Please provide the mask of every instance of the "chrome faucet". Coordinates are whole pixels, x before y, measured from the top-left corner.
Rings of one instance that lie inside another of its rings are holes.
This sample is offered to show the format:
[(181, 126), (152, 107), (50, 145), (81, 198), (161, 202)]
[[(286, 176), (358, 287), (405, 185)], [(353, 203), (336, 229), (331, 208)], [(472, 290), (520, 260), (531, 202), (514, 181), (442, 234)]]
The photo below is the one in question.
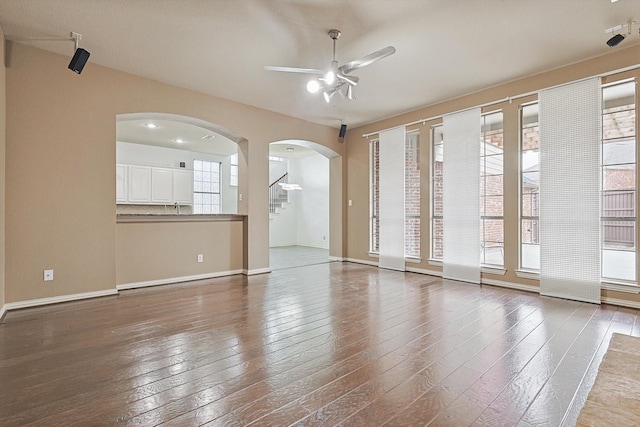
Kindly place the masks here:
[(177, 208), (177, 214), (180, 215), (180, 206), (179, 202), (175, 202), (174, 207), (176, 210)]

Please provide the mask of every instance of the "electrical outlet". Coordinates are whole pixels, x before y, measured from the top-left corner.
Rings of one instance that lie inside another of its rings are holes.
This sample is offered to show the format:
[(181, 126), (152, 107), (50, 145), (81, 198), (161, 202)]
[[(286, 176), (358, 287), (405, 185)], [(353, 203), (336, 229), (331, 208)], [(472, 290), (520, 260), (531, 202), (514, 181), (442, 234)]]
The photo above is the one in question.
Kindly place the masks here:
[(49, 270), (44, 270), (43, 280), (46, 281), (53, 281), (54, 277), (54, 270), (52, 269), (47, 269)]
[(348, 201), (348, 206), (352, 206), (353, 203), (351, 199), (349, 200)]
[(203, 254), (198, 254), (197, 257), (197, 261), (198, 263), (202, 263), (203, 261)]

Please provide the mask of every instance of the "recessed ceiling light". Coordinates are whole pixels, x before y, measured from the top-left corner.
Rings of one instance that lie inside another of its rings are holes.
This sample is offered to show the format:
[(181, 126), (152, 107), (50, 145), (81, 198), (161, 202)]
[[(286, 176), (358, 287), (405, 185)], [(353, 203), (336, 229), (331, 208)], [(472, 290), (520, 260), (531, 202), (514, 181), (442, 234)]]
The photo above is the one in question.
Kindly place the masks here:
[(185, 142), (183, 140), (178, 138), (178, 139), (175, 140), (175, 142), (180, 144)]
[(145, 126), (146, 127), (150, 129), (152, 129), (157, 128), (157, 125), (153, 123), (146, 123)]
[(206, 140), (210, 140), (214, 138), (216, 136), (209, 134), (202, 136), (202, 139)]

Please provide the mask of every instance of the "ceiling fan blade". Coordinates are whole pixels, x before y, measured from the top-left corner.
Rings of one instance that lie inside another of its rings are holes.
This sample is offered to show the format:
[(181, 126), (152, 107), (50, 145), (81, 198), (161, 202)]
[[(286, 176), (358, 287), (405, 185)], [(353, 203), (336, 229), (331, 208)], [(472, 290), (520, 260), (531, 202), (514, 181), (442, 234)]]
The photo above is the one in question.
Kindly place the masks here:
[(349, 76), (339, 73), (336, 75), (338, 79), (340, 79), (345, 82), (350, 86), (356, 86), (359, 81), (359, 77), (355, 76)]
[(364, 67), (393, 54), (397, 51), (393, 46), (388, 46), (362, 58), (354, 60), (341, 66), (339, 69), (340, 73), (346, 74), (357, 69)]
[(291, 73), (303, 73), (308, 74), (323, 75), (324, 71), (316, 69), (312, 69), (298, 68), (291, 67), (269, 66), (264, 66), (264, 69), (268, 71), (290, 72)]

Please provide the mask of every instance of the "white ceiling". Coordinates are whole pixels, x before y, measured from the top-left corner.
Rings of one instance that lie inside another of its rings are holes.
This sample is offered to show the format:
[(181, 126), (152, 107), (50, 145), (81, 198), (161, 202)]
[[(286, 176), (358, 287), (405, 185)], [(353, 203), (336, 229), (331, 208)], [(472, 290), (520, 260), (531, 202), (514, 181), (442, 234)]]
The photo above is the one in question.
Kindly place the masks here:
[[(92, 63), (106, 66), (182, 87), (335, 127), (343, 120), (352, 127), (391, 116), (498, 84), (609, 52), (605, 30), (633, 19), (640, 20), (640, 0), (523, 0), (95, 0), (1, 0), (0, 5), (0, 22), (6, 35), (21, 36), (46, 35), (63, 37), (74, 31), (84, 35), (80, 45), (92, 54), (83, 74), (90, 73)], [(330, 28), (340, 29), (343, 33), (337, 44), (337, 59), (342, 64), (389, 45), (396, 47), (395, 54), (354, 73), (362, 79), (355, 89), (356, 101), (349, 101), (337, 96), (327, 105), (320, 94), (310, 95), (305, 88), (309, 75), (264, 71), (264, 65), (325, 69), (331, 61), (331, 41), (327, 35)], [(72, 43), (44, 42), (36, 46), (71, 56), (74, 49)], [(617, 49), (640, 43), (637, 23), (633, 32)]]

